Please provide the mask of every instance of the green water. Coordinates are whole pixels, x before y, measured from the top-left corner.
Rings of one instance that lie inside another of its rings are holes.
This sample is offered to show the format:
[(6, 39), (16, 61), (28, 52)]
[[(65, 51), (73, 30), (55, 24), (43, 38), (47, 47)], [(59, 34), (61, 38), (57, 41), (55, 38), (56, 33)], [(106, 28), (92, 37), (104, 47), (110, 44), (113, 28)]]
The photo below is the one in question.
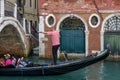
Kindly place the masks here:
[(10, 77), (11, 76), (0, 76), (0, 80), (120, 80), (120, 62), (101, 62), (94, 64), (83, 69), (78, 70), (73, 72), (61, 75), (53, 76), (16, 76), (18, 77), (14, 76)]

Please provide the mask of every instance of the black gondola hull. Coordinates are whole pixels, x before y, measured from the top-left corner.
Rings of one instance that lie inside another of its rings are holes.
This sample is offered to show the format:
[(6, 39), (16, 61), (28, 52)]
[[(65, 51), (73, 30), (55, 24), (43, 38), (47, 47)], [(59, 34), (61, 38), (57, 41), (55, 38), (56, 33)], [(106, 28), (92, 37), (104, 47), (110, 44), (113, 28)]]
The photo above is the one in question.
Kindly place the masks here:
[(68, 62), (62, 63), (57, 65), (45, 66), (30, 67), (18, 68), (0, 68), (0, 75), (3, 76), (37, 76), (52, 75), (56, 75), (68, 73), (72, 71), (74, 71), (85, 67), (100, 61), (106, 58), (109, 54), (109, 50), (106, 50), (102, 52), (101, 51), (100, 55), (96, 56), (88, 56), (84, 58)]

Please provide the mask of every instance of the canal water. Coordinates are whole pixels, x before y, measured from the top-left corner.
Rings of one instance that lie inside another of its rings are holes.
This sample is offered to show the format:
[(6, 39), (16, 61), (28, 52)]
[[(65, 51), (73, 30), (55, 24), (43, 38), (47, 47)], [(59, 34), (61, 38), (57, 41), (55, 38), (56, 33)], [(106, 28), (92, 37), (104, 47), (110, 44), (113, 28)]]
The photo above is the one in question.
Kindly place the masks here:
[(120, 80), (120, 62), (110, 62), (106, 61), (104, 62), (100, 62), (87, 67), (82, 69), (80, 69), (76, 71), (61, 75), (53, 76), (0, 76), (0, 80)]

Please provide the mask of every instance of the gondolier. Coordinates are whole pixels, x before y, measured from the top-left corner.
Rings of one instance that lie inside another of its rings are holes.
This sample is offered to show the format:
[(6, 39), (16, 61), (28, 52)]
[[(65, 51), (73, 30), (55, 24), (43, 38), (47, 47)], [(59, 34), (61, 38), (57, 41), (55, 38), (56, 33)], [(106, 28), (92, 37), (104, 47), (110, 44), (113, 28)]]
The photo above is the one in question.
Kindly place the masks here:
[(57, 52), (60, 45), (60, 41), (59, 38), (60, 40), (60, 35), (58, 31), (57, 31), (53, 28), (52, 27), (51, 31), (45, 32), (38, 32), (41, 33), (46, 34), (51, 36), (52, 42), (52, 50), (53, 60), (53, 64), (56, 65), (57, 63)]

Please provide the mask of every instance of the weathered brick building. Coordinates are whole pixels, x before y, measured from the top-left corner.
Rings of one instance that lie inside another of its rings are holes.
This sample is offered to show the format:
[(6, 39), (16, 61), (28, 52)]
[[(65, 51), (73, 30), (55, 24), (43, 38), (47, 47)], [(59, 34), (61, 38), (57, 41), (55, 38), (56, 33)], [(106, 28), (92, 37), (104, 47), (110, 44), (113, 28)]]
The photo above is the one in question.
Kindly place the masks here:
[[(39, 20), (40, 18), (39, 26), (39, 30), (42, 31), (48, 31), (52, 28), (50, 27), (56, 27), (56, 31), (57, 30), (60, 32), (61, 36), (60, 40), (61, 42), (60, 51), (65, 51), (69, 53), (82, 53), (87, 55), (88, 54), (93, 52), (94, 51), (100, 51), (106, 48), (106, 44), (107, 46), (109, 44), (112, 51), (112, 54), (119, 54), (120, 50), (120, 41), (119, 43), (120, 37), (119, 39), (120, 31), (120, 18), (119, 14), (120, 10), (120, 1), (118, 0), (39, 0)], [(40, 54), (51, 54), (51, 47), (50, 37), (42, 34), (39, 34), (40, 38)]]

